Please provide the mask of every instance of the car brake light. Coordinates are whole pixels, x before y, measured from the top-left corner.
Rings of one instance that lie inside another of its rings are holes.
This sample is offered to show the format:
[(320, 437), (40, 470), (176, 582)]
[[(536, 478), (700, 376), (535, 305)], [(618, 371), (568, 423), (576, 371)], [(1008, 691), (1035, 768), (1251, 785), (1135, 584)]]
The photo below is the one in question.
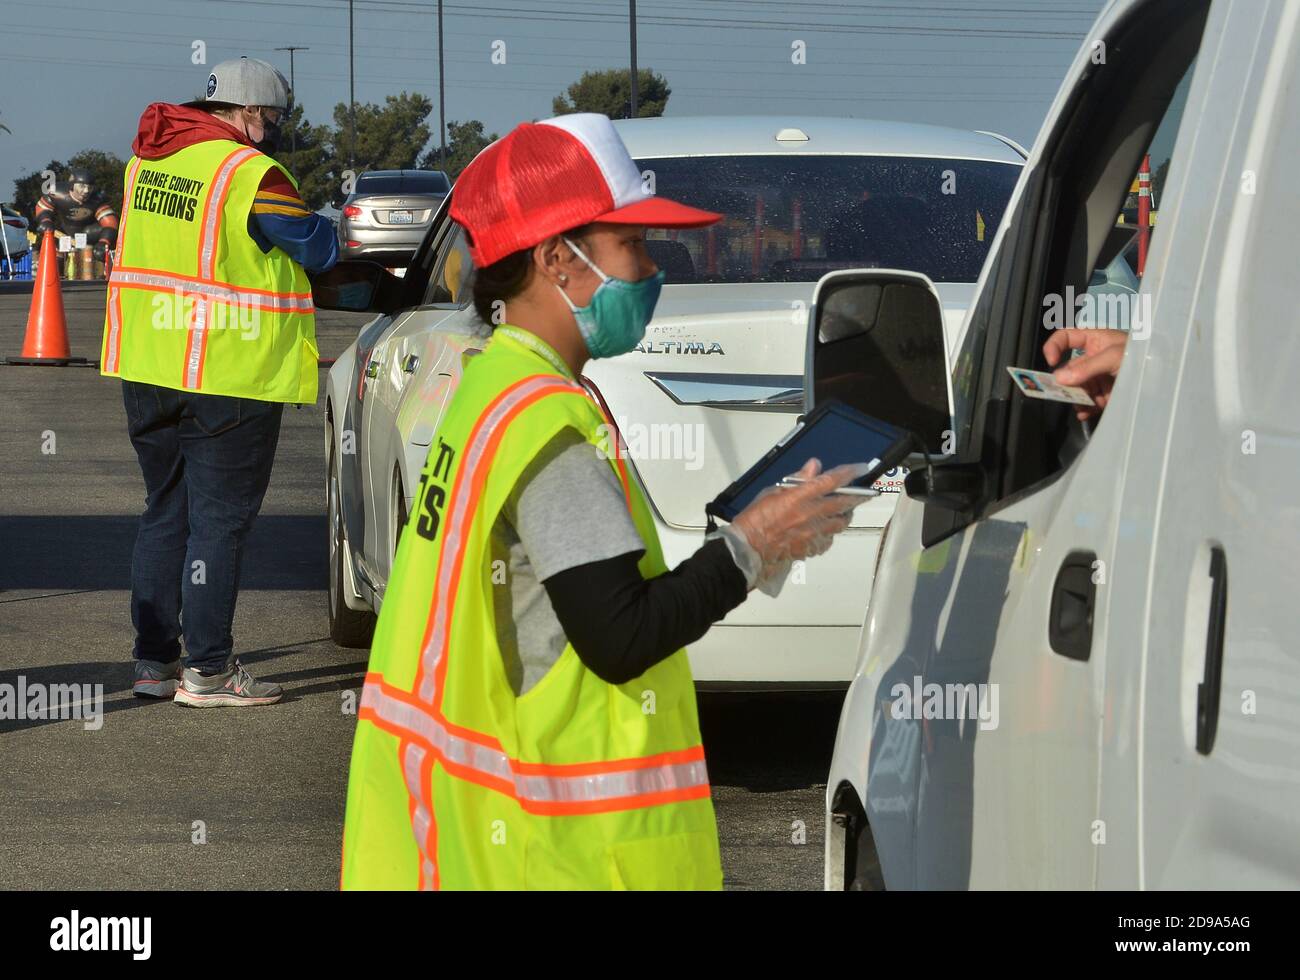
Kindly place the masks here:
[(346, 243), (347, 247), (352, 248), (358, 247), (362, 244), (358, 241), (352, 240), (348, 240)]
[(26, 226), (25, 220), (20, 218), (4, 218), (4, 224), (20, 229), (24, 229)]
[(352, 218), (359, 217), (362, 213), (362, 209), (355, 205), (348, 205), (344, 207), (342, 212), (345, 217)]

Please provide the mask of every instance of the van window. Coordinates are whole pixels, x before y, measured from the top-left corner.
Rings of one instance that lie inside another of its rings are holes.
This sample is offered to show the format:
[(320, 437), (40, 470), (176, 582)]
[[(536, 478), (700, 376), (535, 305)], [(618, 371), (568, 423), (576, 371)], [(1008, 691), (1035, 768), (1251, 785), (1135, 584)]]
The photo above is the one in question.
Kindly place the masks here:
[[(1127, 330), (1142, 330), (1148, 311), (1142, 309), (1137, 298), (1144, 270), (1143, 261), (1157, 234), (1159, 207), (1170, 170), (1173, 149), (1195, 65), (1194, 61), (1184, 74), (1144, 157), (1144, 163), (1134, 175), (1110, 236), (1094, 264), (1085, 298), (1075, 309), (1074, 322), (1078, 327)], [(1147, 232), (1144, 247), (1140, 222), (1144, 209), (1141, 203), (1145, 184)]]
[[(1073, 326), (1136, 329), (1143, 314), (1135, 234), (1126, 207), (1140, 162), (1150, 154), (1158, 208), (1166, 178), (1181, 166), (1174, 150), (1208, 8), (1208, 0), (1181, 3), (1153, 0), (1117, 27), (1116, 36), (1107, 39), (1110, 60), (1076, 85), (1078, 103), (1055, 123), (1040, 170), (1031, 176), (1021, 200), (1026, 213), (1014, 215), (1008, 235), (970, 319), (967, 342), (953, 366), (959, 450), (965, 458), (982, 458), (994, 489), (985, 500), (985, 507), (1021, 494), (1064, 470), (1085, 447), (1093, 424), (1105, 424), (1104, 412), (1094, 423), (1079, 423), (1072, 406), (1026, 399), (1013, 390), (1006, 366), (1049, 369), (1041, 349), (1054, 328)], [(1140, 50), (1142, 58), (1120, 57), (1122, 52)]]

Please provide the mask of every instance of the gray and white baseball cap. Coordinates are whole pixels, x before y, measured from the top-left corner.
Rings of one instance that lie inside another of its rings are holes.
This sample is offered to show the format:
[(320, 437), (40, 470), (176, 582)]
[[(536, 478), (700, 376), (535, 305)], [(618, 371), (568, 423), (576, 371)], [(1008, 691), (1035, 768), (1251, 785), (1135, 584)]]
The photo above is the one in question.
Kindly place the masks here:
[(205, 98), (181, 104), (192, 107), (198, 107), (210, 104), (225, 104), (243, 106), (261, 106), (288, 109), (290, 90), (287, 80), (274, 66), (262, 60), (243, 57), (222, 62), (213, 67), (207, 79)]

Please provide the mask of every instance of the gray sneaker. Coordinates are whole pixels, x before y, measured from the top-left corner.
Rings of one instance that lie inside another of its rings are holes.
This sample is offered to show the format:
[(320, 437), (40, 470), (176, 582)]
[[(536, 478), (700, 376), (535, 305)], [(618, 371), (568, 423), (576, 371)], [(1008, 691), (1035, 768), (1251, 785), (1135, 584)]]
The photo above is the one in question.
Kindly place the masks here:
[(169, 699), (174, 696), (180, 684), (183, 674), (180, 659), (167, 664), (149, 660), (134, 660), (135, 679), (133, 685), (133, 694), (138, 697)]
[(239, 661), (231, 658), (224, 672), (208, 677), (188, 668), (184, 670), (181, 684), (175, 695), (175, 702), (197, 708), (224, 706), (253, 706), (274, 704), (282, 699), (283, 691), (279, 685), (255, 680)]

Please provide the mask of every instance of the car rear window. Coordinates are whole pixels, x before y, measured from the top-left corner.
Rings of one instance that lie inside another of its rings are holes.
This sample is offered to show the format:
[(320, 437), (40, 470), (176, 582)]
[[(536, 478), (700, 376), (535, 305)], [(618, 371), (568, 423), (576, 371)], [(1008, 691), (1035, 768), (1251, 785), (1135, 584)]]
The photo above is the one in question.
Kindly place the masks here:
[(409, 171), (400, 173), (381, 173), (363, 174), (357, 180), (354, 190), (355, 195), (406, 194), (429, 193), (436, 194), (447, 194), (450, 190), (450, 184), (445, 174), (438, 172), (424, 171)]
[(649, 252), (672, 283), (815, 282), (830, 270), (854, 268), (894, 268), (923, 272), (936, 282), (975, 282), (1020, 171), (1019, 164), (918, 157), (823, 155), (758, 155), (644, 159), (637, 162), (642, 172), (652, 171), (656, 194), (724, 214), (723, 220), (711, 228), (691, 230), (650, 229), (647, 234)]

